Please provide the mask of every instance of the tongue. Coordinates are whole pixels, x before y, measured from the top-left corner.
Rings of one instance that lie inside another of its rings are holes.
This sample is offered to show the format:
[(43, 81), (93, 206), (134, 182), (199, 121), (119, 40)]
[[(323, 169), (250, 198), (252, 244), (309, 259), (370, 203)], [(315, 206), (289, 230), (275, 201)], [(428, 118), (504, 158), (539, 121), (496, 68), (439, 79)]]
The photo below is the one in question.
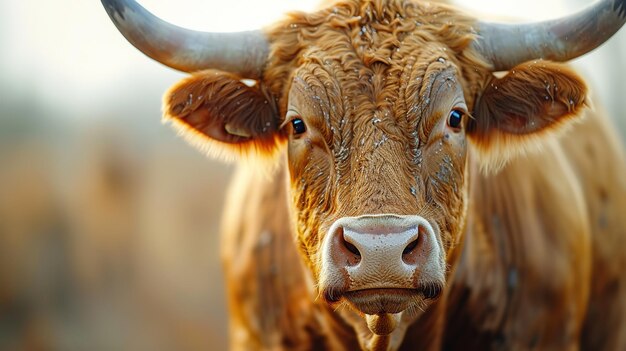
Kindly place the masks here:
[(366, 319), (367, 325), (371, 332), (376, 335), (388, 335), (392, 333), (396, 328), (401, 317), (401, 313), (397, 313), (395, 314), (384, 314), (370, 315), (366, 315)]

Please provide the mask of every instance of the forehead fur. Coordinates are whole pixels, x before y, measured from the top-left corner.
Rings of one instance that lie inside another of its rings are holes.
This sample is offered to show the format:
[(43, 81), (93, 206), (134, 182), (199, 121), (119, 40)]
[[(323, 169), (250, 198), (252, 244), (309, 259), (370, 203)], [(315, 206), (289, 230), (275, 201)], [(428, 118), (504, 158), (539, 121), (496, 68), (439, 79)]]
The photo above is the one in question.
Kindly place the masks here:
[[(407, 66), (413, 67), (411, 74), (417, 77), (423, 76), (428, 62), (441, 57), (454, 61), (459, 68), (459, 72), (464, 82), (484, 82), (480, 78), (489, 73), (488, 66), (469, 49), (469, 45), (476, 35), (473, 28), (474, 19), (463, 16), (450, 7), (435, 3), (418, 3), (408, 0), (384, 0), (368, 1), (349, 0), (337, 2), (320, 11), (312, 13), (294, 13), (270, 29), (269, 36), (272, 43), (272, 51), (264, 79), (273, 95), (277, 98), (281, 112), (285, 112), (287, 95), (291, 76), (296, 68), (309, 64), (326, 65), (331, 64), (340, 65), (345, 73), (353, 72), (359, 79), (351, 81), (374, 90), (373, 94), (381, 94), (375, 101), (384, 101), (385, 95), (398, 94), (391, 89), (381, 89), (385, 86), (372, 81), (377, 76), (399, 77), (407, 72)], [(466, 93), (478, 91), (480, 87), (465, 86)], [(469, 106), (474, 98), (466, 95)], [(419, 85), (412, 85), (407, 88), (419, 89)]]

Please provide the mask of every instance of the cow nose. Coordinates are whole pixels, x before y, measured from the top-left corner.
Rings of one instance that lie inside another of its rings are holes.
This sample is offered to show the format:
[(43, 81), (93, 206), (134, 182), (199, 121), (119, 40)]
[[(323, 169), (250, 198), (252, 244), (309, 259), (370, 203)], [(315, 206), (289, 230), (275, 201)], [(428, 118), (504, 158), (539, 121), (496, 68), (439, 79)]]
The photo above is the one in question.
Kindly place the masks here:
[[(397, 264), (416, 265), (419, 253), (417, 246), (420, 239), (420, 231), (425, 229), (418, 224), (405, 227), (373, 226), (364, 227), (351, 224), (335, 229), (338, 231), (335, 235), (339, 236), (339, 240), (344, 247), (342, 250), (338, 250), (338, 255), (345, 255), (344, 259), (348, 266), (352, 267), (361, 263), (361, 259), (374, 264), (390, 263), (392, 261)], [(382, 259), (383, 261), (377, 262)]]
[[(380, 215), (375, 216), (345, 217), (338, 220), (330, 227), (322, 252), (323, 279), (347, 274), (350, 287), (345, 285), (343, 291), (386, 288), (416, 288), (416, 272), (423, 271), (431, 262), (436, 261), (436, 243), (435, 232), (427, 220), (419, 216), (408, 216)], [(329, 283), (337, 279), (330, 279)]]

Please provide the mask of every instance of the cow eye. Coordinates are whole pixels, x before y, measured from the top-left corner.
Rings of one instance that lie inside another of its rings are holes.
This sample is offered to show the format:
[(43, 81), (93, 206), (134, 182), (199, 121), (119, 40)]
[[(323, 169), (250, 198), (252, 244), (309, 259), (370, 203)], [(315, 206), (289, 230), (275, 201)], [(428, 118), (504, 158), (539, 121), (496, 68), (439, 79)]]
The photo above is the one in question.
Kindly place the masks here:
[(455, 109), (450, 112), (448, 119), (448, 125), (452, 128), (458, 130), (460, 129), (464, 114), (464, 112), (460, 110)]
[(291, 122), (292, 123), (293, 131), (294, 135), (299, 135), (304, 133), (305, 131), (306, 133), (306, 126), (301, 118), (295, 117), (297, 118), (293, 118)]

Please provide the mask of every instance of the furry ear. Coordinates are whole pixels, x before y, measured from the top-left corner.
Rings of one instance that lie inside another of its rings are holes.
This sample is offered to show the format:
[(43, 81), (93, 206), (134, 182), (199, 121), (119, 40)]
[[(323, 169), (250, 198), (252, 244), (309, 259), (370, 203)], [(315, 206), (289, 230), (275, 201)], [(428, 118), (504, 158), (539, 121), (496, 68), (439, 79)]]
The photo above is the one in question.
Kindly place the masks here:
[(476, 103), (473, 113), (474, 119), (468, 123), (467, 133), (478, 152), (481, 165), (484, 170), (499, 169), (512, 157), (525, 153), (532, 149), (540, 147), (543, 139), (559, 132), (567, 125), (578, 118), (579, 113), (586, 104), (587, 87), (579, 76), (567, 66), (547, 61), (538, 60), (518, 65), (501, 78), (493, 77)]
[(163, 103), (163, 120), (171, 123), (191, 143), (211, 156), (215, 156), (227, 159), (257, 155), (272, 156), (283, 138), (279, 129), (279, 118), (273, 101), (258, 84), (249, 86), (242, 82), (242, 78), (231, 73), (214, 70), (209, 70), (196, 73), (180, 81), (166, 92)]

